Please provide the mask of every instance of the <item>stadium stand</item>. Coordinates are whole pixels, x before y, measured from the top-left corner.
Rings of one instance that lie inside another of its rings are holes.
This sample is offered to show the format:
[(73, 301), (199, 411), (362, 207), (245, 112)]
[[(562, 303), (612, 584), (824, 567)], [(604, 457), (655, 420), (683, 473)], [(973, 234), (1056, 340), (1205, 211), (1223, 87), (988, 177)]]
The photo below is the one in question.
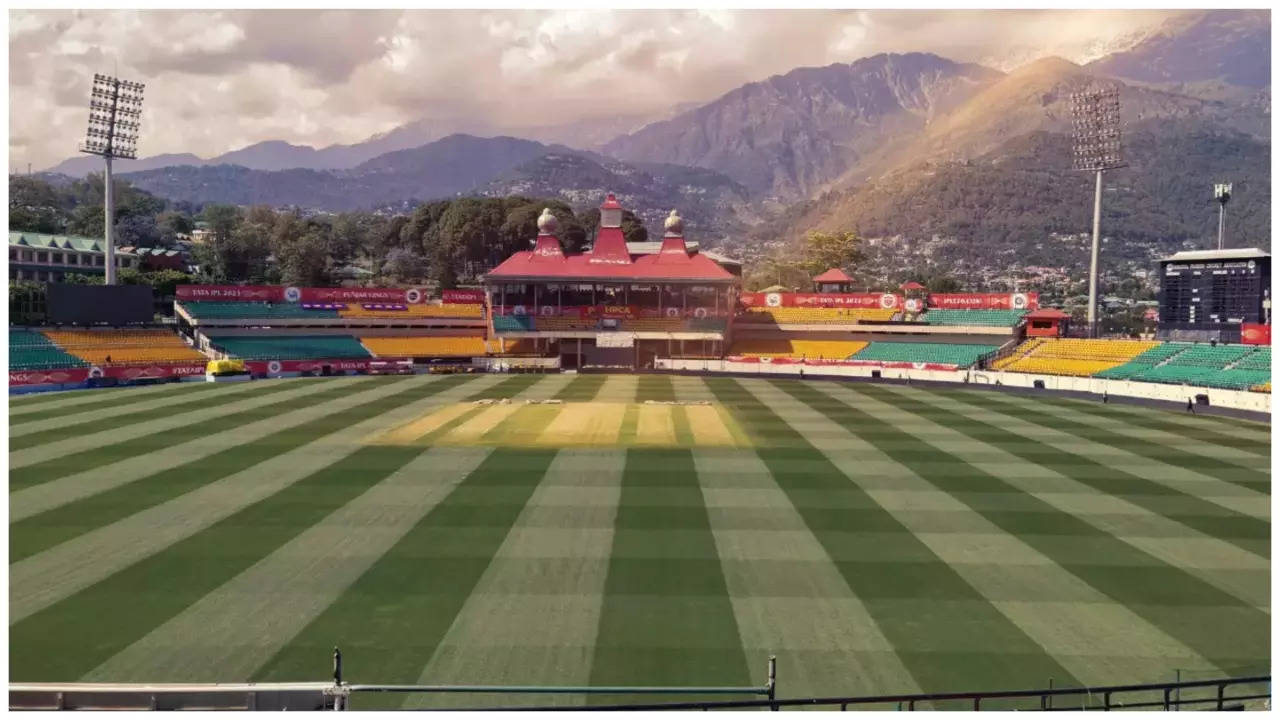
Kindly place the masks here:
[(885, 362), (908, 362), (950, 364), (962, 367), (972, 366), (982, 356), (998, 349), (997, 345), (897, 342), (872, 342), (849, 359)]
[(777, 338), (741, 338), (734, 341), (728, 354), (732, 356), (759, 357), (781, 357), (819, 359), (844, 359), (860, 351), (868, 344), (864, 341), (842, 341)]
[(929, 325), (956, 326), (970, 326), (1015, 327), (1027, 312), (1023, 310), (1003, 310), (981, 309), (974, 310), (964, 309), (960, 310), (950, 309), (928, 309), (923, 316), (923, 320)]
[(493, 318), (493, 324), (495, 331), (499, 332), (512, 331), (534, 331), (534, 318), (530, 316), (518, 315), (497, 315), (495, 314)]
[(478, 319), (483, 317), (483, 304), (412, 304), (404, 305), (402, 309), (391, 309), (374, 307), (373, 304), (348, 304), (347, 308), (336, 312), (338, 316), (346, 318), (445, 318)]
[(50, 339), (40, 332), (17, 329), (9, 329), (9, 370), (69, 369), (88, 365), (83, 359), (67, 353), (52, 343)]
[(291, 303), (218, 302), (190, 301), (178, 303), (189, 315), (197, 320), (254, 319), (274, 319), (339, 318), (339, 310), (306, 309), (301, 304)]
[(1258, 352), (1258, 347), (1241, 345), (1220, 345), (1181, 343), (1168, 343), (1182, 347), (1182, 351), (1172, 355), (1162, 364), (1135, 373), (1128, 378), (1134, 381), (1192, 385), (1245, 390), (1270, 381), (1270, 350), (1241, 367), (1247, 357)]
[(1079, 339), (1052, 339), (1036, 338), (1025, 342), (1014, 350), (1012, 354), (992, 364), (993, 369), (1020, 372), (1087, 377), (1128, 362), (1145, 352), (1157, 347), (1160, 343), (1153, 341)]
[(517, 356), (538, 355), (534, 339), (525, 339), (505, 340), (505, 352), (500, 350), (502, 343), (497, 339), (491, 339), (486, 344), (489, 354), (503, 356)]
[(755, 323), (764, 322), (774, 324), (838, 324), (884, 322), (890, 322), (897, 311), (893, 309), (869, 308), (817, 308), (795, 307), (753, 307), (745, 309), (740, 321), (744, 323)]
[(539, 330), (556, 331), (589, 330), (597, 330), (597, 323), (596, 319), (568, 316), (551, 316), (538, 318), (535, 323), (530, 317), (530, 329), (535, 328)]
[(403, 337), (361, 337), (360, 341), (369, 352), (377, 357), (465, 357), (482, 356), (486, 354), (485, 338), (478, 336)]
[(100, 365), (109, 363), (114, 365), (165, 362), (202, 362), (206, 360), (204, 355), (188, 346), (172, 331), (161, 329), (119, 329), (115, 330), (49, 330), (44, 333), (51, 341), (66, 351), (91, 364)]
[(1106, 379), (1129, 379), (1137, 374), (1151, 369), (1186, 349), (1186, 344), (1169, 342), (1158, 344), (1154, 347), (1144, 351), (1127, 362), (1098, 372), (1095, 376)]
[(220, 336), (210, 335), (210, 340), (215, 348), (232, 356), (253, 360), (286, 360), (364, 358), (370, 357), (370, 353), (358, 339), (352, 336), (334, 335), (312, 336)]

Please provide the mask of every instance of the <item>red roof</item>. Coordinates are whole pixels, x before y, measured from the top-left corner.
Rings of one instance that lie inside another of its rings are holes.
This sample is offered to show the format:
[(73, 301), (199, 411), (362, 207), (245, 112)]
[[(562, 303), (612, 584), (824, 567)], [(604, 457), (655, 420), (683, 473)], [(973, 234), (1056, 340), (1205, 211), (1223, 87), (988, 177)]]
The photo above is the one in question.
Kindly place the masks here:
[[(557, 237), (540, 233), (533, 250), (517, 252), (485, 275), (486, 279), (604, 280), (679, 281), (733, 281), (735, 277), (711, 259), (696, 252), (690, 252), (678, 230), (665, 236), (658, 253), (633, 260), (620, 226), (599, 227), (591, 252), (565, 256)], [(622, 210), (613, 193), (609, 193), (601, 210)]]
[(921, 290), (925, 289), (925, 286), (917, 282), (913, 281), (908, 281), (910, 282), (905, 283), (900, 286), (900, 289), (905, 290)]
[(1071, 315), (1060, 310), (1052, 308), (1042, 308), (1026, 314), (1023, 318), (1030, 319), (1036, 319), (1041, 320), (1070, 318)]
[(832, 268), (813, 278), (814, 283), (848, 283), (853, 282), (852, 278), (838, 268)]

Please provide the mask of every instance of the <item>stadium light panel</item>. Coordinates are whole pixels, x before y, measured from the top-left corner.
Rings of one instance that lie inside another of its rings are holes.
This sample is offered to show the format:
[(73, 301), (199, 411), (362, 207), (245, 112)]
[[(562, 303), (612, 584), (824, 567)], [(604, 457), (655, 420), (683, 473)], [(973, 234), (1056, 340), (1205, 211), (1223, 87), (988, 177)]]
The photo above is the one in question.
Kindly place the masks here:
[(105, 271), (107, 284), (115, 284), (116, 273), (113, 238), (112, 160), (116, 158), (136, 159), (136, 144), (139, 138), (144, 84), (95, 72), (90, 94), (88, 123), (85, 140), (78, 145), (81, 152), (103, 156), (105, 164), (105, 210), (104, 243), (106, 251)]

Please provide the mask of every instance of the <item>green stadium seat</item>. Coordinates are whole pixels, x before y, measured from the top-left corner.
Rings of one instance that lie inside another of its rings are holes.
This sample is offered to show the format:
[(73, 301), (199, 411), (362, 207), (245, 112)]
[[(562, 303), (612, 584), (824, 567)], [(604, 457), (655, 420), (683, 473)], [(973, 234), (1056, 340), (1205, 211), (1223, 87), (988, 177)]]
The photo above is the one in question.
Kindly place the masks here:
[(498, 332), (509, 331), (534, 331), (535, 323), (533, 316), (511, 315), (495, 315), (493, 319), (494, 330)]
[(305, 309), (300, 304), (292, 303), (215, 302), (195, 301), (180, 304), (195, 320), (257, 319), (299, 319), (312, 318), (323, 319), (339, 317), (339, 310), (327, 310)]
[(882, 362), (906, 362), (952, 364), (961, 367), (971, 367), (981, 356), (999, 349), (996, 345), (896, 342), (873, 342), (849, 358), (856, 360), (870, 360)]
[(923, 320), (930, 325), (957, 326), (973, 326), (1012, 327), (1017, 325), (1025, 314), (1026, 310), (978, 310), (930, 309), (923, 314)]
[(88, 366), (85, 361), (66, 352), (55, 345), (42, 333), (26, 330), (10, 329), (9, 334), (9, 370), (20, 370), (63, 369)]
[(330, 335), (318, 336), (211, 336), (210, 340), (216, 348), (234, 357), (252, 360), (287, 360), (365, 358), (371, 357), (369, 351), (353, 336)]

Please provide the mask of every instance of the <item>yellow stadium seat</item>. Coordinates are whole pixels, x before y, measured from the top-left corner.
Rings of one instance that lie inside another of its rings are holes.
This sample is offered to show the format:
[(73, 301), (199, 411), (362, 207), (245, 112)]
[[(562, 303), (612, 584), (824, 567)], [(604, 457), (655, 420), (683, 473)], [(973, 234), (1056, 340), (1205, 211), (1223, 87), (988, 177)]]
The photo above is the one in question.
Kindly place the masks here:
[(789, 339), (785, 338), (741, 338), (734, 341), (728, 354), (732, 356), (804, 358), (811, 359), (845, 359), (865, 348), (868, 343), (863, 341)]
[(1118, 366), (1159, 345), (1157, 341), (1095, 339), (1051, 339), (1035, 338), (1020, 344), (1011, 354), (992, 364), (993, 369), (1019, 372), (1087, 377)]
[(485, 340), (480, 336), (432, 336), (428, 337), (361, 337), (361, 343), (376, 357), (469, 357), (482, 356), (486, 354)]
[(107, 357), (112, 365), (150, 363), (204, 362), (206, 358), (202, 353), (187, 346), (174, 332), (161, 329), (122, 329), (118, 330), (49, 330), (44, 333), (54, 343), (67, 352), (95, 365), (107, 364)]
[(745, 315), (740, 318), (743, 323), (764, 322), (775, 324), (845, 324), (887, 322), (891, 320), (897, 311), (893, 309), (871, 308), (822, 308), (800, 307), (752, 307), (746, 309)]

